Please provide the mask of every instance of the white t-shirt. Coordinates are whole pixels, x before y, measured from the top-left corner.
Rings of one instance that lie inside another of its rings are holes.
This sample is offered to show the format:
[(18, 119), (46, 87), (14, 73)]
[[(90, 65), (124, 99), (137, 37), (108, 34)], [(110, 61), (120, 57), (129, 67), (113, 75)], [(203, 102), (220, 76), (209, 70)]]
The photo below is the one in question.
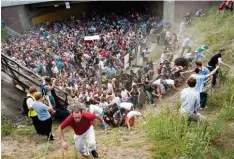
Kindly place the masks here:
[(120, 104), (120, 108), (124, 108), (129, 111), (132, 109), (133, 105), (132, 103), (128, 102), (123, 102)]
[(119, 97), (115, 97), (111, 102), (111, 104), (117, 104), (117, 106), (120, 106), (121, 102), (120, 98)]
[(108, 103), (106, 102), (100, 102), (99, 105), (100, 108), (105, 109), (107, 106), (108, 108)]
[(180, 31), (184, 31), (185, 29), (185, 23), (183, 22), (181, 22), (180, 27)]
[(161, 79), (159, 79), (155, 81), (152, 83), (155, 85), (160, 85), (161, 81)]
[(89, 107), (89, 112), (94, 114), (98, 114), (98, 115), (102, 114), (103, 110), (102, 108), (96, 105), (92, 105), (92, 103)]
[(170, 79), (165, 79), (167, 80), (164, 80), (167, 84), (171, 86), (172, 85), (174, 85), (174, 80)]
[(59, 72), (58, 68), (55, 66), (56, 67), (52, 68), (52, 72), (55, 74), (58, 74)]
[[(165, 79), (167, 80), (164, 80), (167, 84), (171, 86), (172, 85), (174, 85), (174, 80), (169, 79)], [(153, 84), (158, 85), (160, 85), (161, 81), (161, 79), (159, 79), (155, 81), (154, 80)]]
[(142, 116), (142, 114), (140, 112), (136, 111), (131, 111), (127, 114), (127, 118), (130, 119), (136, 116)]
[(107, 84), (108, 90), (109, 92), (109, 90), (113, 91), (113, 87), (111, 83), (109, 83)]
[(28, 98), (26, 102), (27, 106), (30, 108), (32, 108), (33, 103), (34, 105), (34, 100), (32, 98)]

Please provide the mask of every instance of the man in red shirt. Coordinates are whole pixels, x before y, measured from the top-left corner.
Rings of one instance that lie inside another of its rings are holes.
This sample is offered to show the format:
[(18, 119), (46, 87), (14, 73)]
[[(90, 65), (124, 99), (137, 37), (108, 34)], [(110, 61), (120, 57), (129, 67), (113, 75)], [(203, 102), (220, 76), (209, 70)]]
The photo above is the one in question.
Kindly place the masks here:
[[(68, 126), (72, 127), (74, 131), (74, 136), (75, 144), (77, 149), (81, 154), (81, 155), (86, 157), (89, 156), (89, 152), (91, 152), (93, 157), (96, 159), (98, 158), (98, 154), (96, 151), (96, 146), (95, 135), (93, 125), (93, 120), (98, 119), (105, 128), (106, 130), (105, 124), (102, 118), (98, 115), (88, 113), (77, 107), (74, 107), (72, 111), (72, 114), (65, 119), (61, 124), (58, 129), (59, 131), (59, 137), (62, 143), (64, 149), (67, 149), (68, 147), (67, 143), (65, 139), (63, 129), (67, 127)], [(84, 144), (84, 138), (86, 137), (88, 145), (88, 150)]]

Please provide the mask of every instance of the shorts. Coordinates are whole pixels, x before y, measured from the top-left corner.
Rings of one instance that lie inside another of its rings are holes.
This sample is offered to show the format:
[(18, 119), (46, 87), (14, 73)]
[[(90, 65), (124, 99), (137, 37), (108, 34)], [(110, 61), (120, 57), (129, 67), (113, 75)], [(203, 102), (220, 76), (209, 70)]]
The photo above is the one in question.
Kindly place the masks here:
[(129, 120), (129, 125), (131, 126), (135, 125), (134, 124), (135, 119), (133, 118), (128, 119), (128, 117), (126, 117), (125, 120), (125, 124), (127, 127), (127, 120)]

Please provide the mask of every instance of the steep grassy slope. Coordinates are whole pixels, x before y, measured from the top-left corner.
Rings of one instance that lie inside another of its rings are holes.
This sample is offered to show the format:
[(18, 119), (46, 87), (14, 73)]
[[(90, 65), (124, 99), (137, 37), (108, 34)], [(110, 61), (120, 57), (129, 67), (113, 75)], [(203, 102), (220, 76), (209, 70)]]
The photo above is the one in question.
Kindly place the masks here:
[(208, 91), (209, 95), (208, 102), (208, 109), (201, 111), (201, 114), (206, 115), (208, 123), (204, 124), (194, 123), (191, 127), (187, 127), (184, 122), (184, 120), (179, 114), (179, 104), (175, 107), (171, 109), (165, 108), (159, 115), (155, 115), (152, 113), (148, 115), (147, 130), (149, 139), (154, 143), (153, 154), (153, 158), (161, 159), (182, 158), (201, 159), (205, 158), (212, 159), (229, 159), (234, 158), (234, 96), (234, 74), (233, 76), (234, 69), (233, 65), (234, 61), (234, 19), (233, 14), (226, 13), (224, 16), (220, 15), (216, 16), (216, 9), (212, 8), (206, 17), (196, 19), (191, 26), (186, 32), (187, 35), (193, 35), (193, 39), (198, 45), (209, 41), (211, 45), (210, 49), (210, 54), (205, 55), (208, 60), (210, 56), (221, 47), (227, 49), (226, 54), (222, 59), (233, 67), (228, 69), (223, 66), (221, 67), (222, 71), (222, 76), (219, 76), (219, 84), (215, 92)]

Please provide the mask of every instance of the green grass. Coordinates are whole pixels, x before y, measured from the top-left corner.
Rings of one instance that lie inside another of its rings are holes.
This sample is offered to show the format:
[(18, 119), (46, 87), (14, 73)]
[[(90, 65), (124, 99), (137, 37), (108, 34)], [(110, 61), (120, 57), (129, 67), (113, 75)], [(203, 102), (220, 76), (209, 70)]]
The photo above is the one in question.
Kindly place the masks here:
[(6, 42), (8, 39), (8, 34), (6, 28), (2, 29), (1, 30), (1, 42)]
[[(234, 78), (233, 74), (234, 68), (231, 69), (221, 66), (222, 70), (222, 79), (219, 75), (219, 83), (223, 83), (217, 89), (215, 93), (208, 92), (209, 95), (208, 100), (208, 109), (202, 114), (208, 115), (209, 118), (206, 123), (193, 123), (189, 128), (186, 125), (185, 119), (179, 113), (179, 107), (177, 106), (171, 109), (163, 109), (158, 116), (151, 112), (147, 117), (148, 121), (146, 127), (149, 140), (153, 143), (154, 147), (152, 151), (154, 159), (160, 159), (182, 158), (189, 159), (203, 159), (207, 158), (218, 159), (229, 159), (234, 158), (234, 139), (233, 134), (234, 130), (234, 126), (233, 122), (234, 118), (234, 96), (233, 92), (234, 88)], [(194, 41), (198, 44), (202, 44), (208, 41), (211, 44), (209, 50), (212, 53), (205, 56), (209, 59), (215, 51), (222, 47), (227, 49), (226, 54), (221, 58), (230, 65), (234, 63), (234, 49), (233, 45), (234, 35), (234, 26), (233, 17), (228, 13), (224, 15), (220, 15), (216, 16), (216, 8), (211, 8), (208, 14), (208, 16), (197, 19), (193, 22), (193, 26), (186, 31), (186, 34), (193, 35)]]
[(11, 120), (3, 118), (2, 117), (1, 124), (1, 131), (2, 137), (9, 135), (11, 135), (12, 134), (14, 130), (14, 126)]

